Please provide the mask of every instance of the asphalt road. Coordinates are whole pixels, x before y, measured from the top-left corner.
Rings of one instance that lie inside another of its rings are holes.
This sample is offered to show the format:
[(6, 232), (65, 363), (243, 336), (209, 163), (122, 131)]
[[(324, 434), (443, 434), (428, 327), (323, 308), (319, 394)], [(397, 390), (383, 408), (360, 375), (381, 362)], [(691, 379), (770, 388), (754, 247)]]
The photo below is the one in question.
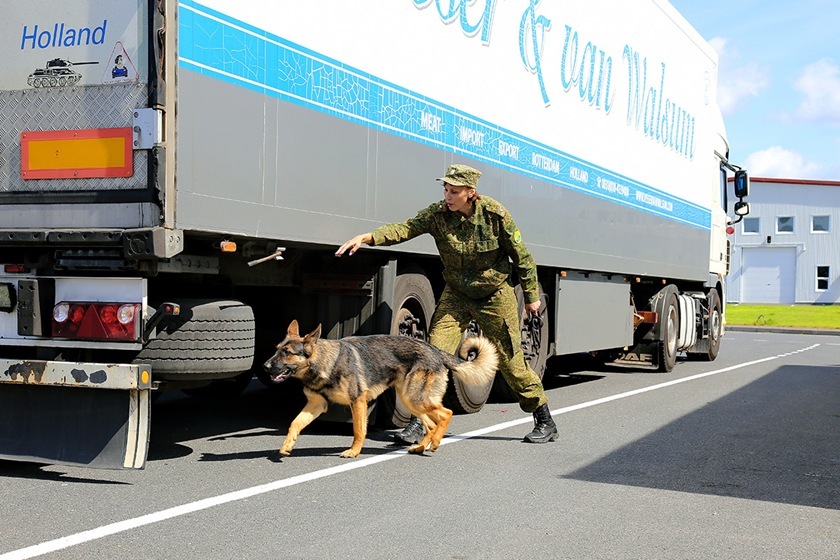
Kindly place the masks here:
[(295, 398), (262, 388), (256, 381), (241, 398), (228, 404), (165, 394), (154, 406), (149, 462), (145, 471), (101, 471), (0, 461), (0, 560), (29, 558), (72, 559), (483, 558), (662, 559), (683, 558), (837, 559), (840, 551), (840, 337), (785, 333), (729, 332), (717, 361), (710, 363), (680, 361), (671, 375), (594, 367), (585, 360), (553, 361), (544, 381), (562, 438), (553, 444), (531, 445), (520, 442), (532, 420), (510, 403), (489, 403), (480, 413), (454, 417), (446, 443), (434, 454), (407, 456), (387, 431), (373, 431), (360, 458), (347, 460), (337, 457), (352, 441), (348, 424), (317, 423), (304, 432), (293, 455), (278, 462), (274, 454), (299, 403)]

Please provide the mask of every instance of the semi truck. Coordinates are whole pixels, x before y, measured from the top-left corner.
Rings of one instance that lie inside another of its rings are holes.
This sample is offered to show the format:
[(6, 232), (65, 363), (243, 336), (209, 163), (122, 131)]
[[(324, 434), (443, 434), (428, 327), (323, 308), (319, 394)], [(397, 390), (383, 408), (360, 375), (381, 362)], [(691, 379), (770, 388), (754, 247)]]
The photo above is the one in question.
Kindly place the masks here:
[[(235, 392), (263, 374), (259, 368), (294, 318), (306, 329), (321, 324), (326, 337), (387, 333), (425, 338), (442, 281), (441, 263), (430, 237), (392, 247), (364, 249), (351, 259), (334, 258), (342, 241), (385, 223), (407, 219), (442, 196), (437, 179), (451, 163), (466, 163), (482, 171), (479, 190), (508, 207), (538, 265), (542, 304), (540, 317), (521, 316), (524, 352), (532, 368), (542, 376), (548, 358), (587, 353), (605, 362), (669, 372), (680, 355), (714, 361), (723, 335), (729, 248), (726, 227), (749, 210), (747, 172), (731, 161), (717, 95), (718, 63), (715, 51), (666, 0), (551, 2), (539, 0), (311, 0), (294, 2), (199, 0), (39, 0), (5, 7), (0, 46), (0, 459), (108, 468), (145, 467), (153, 396), (167, 389)], [(512, 398), (500, 377), (492, 385), (469, 391), (452, 381), (445, 402), (459, 412), (477, 412), (490, 396)], [(391, 392), (375, 403), (376, 422), (400, 426), (409, 418)], [(72, 62), (72, 81), (42, 69), (67, 70)]]

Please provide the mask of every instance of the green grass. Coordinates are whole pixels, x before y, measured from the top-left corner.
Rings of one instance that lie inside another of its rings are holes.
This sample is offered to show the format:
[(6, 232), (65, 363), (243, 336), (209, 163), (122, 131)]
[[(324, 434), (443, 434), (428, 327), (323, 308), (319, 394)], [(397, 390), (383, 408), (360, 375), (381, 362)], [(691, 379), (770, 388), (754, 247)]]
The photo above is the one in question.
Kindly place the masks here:
[(726, 309), (726, 324), (733, 325), (792, 327), (840, 329), (840, 305), (769, 305), (747, 304), (727, 304)]

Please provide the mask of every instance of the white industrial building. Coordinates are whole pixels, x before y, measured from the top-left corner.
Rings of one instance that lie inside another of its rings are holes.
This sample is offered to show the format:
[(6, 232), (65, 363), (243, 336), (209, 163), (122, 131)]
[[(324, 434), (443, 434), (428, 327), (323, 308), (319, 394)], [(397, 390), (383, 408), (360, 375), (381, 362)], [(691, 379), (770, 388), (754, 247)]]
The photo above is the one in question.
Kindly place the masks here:
[(730, 237), (732, 244), (730, 271), (728, 276), (727, 301), (742, 303), (773, 303), (786, 304), (803, 303), (840, 304), (840, 181), (825, 181), (750, 178), (750, 214), (734, 226), (735, 231)]

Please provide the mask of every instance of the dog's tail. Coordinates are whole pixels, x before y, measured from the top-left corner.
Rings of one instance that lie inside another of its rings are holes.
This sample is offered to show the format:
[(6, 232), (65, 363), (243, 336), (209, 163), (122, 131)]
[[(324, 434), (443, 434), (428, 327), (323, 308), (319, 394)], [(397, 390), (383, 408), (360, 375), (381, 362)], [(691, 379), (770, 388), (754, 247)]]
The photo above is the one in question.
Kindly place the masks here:
[(459, 351), (459, 356), (462, 360), (450, 368), (454, 375), (464, 384), (472, 386), (482, 386), (491, 383), (496, 374), (499, 360), (497, 349), (488, 339), (482, 336), (464, 338)]

